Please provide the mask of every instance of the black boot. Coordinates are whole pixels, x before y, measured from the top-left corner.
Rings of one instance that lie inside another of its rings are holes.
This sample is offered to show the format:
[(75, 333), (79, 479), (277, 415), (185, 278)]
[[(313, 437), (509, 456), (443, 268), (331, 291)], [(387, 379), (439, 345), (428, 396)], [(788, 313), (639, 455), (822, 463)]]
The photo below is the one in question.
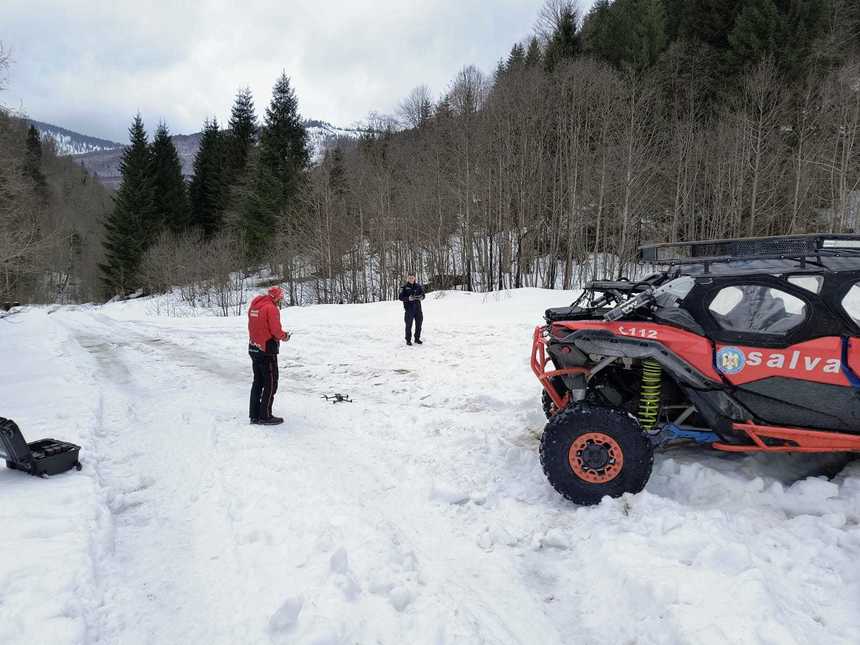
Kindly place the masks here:
[(258, 420), (257, 424), (262, 425), (278, 425), (283, 423), (285, 419), (275, 416), (267, 418)]
[(415, 344), (416, 344), (420, 345), (424, 343), (418, 338), (415, 339)]
[(406, 342), (407, 345), (410, 346), (412, 345), (412, 341), (409, 339), (407, 339)]

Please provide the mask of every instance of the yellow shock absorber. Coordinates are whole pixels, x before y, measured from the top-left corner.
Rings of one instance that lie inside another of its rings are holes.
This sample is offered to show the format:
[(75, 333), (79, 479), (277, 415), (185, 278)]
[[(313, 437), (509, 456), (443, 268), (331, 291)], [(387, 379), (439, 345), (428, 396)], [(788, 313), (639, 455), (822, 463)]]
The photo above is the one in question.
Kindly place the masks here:
[(662, 374), (662, 367), (658, 362), (652, 359), (645, 359), (642, 363), (642, 371), (641, 388), (639, 402), (639, 418), (640, 426), (647, 432), (652, 432), (657, 423), (660, 411)]

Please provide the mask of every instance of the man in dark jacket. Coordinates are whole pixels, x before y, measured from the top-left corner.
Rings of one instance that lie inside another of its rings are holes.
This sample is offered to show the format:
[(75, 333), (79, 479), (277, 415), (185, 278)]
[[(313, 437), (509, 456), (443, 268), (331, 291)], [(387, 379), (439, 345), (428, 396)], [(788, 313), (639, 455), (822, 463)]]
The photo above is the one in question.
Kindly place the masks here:
[(278, 357), (280, 341), (289, 341), (289, 335), (282, 330), (279, 310), (283, 303), (284, 294), (282, 289), (276, 286), (270, 288), (267, 293), (254, 298), (248, 310), (249, 354), (252, 360), (253, 374), (253, 381), (250, 398), (249, 416), (251, 424), (274, 425), (283, 423), (283, 419), (272, 415), (273, 400), (278, 386)]
[(413, 272), (407, 275), (407, 283), (402, 287), (399, 298), (403, 303), (405, 311), (405, 336), (407, 345), (412, 345), (412, 326), (414, 321), (415, 327), (414, 336), (416, 344), (422, 344), (421, 335), (423, 319), (423, 315), (421, 302), (425, 297), (425, 290), (416, 280), (416, 276)]

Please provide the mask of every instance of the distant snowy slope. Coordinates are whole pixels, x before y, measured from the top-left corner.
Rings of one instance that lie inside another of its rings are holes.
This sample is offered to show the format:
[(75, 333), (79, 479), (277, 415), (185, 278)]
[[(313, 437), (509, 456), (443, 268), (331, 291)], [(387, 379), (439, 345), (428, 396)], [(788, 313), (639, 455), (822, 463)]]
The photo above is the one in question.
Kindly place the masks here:
[(64, 156), (77, 155), (98, 151), (120, 150), (123, 144), (78, 133), (59, 126), (37, 121), (29, 121), (36, 128), (43, 139), (47, 139), (53, 142), (59, 154)]
[(309, 119), (305, 121), (311, 152), (312, 163), (317, 163), (322, 160), (326, 150), (340, 139), (354, 139), (371, 131), (360, 128), (341, 128), (324, 121), (312, 120)]

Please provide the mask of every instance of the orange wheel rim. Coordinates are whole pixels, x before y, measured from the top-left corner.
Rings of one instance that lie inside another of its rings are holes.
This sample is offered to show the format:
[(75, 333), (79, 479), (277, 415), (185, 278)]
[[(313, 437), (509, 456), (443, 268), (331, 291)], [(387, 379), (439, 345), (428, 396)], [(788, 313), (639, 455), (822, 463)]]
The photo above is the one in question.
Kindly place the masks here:
[(569, 462), (572, 470), (579, 478), (590, 483), (600, 484), (610, 482), (619, 475), (623, 467), (623, 453), (618, 443), (611, 437), (603, 433), (593, 432), (578, 437), (571, 445), (569, 451)]

